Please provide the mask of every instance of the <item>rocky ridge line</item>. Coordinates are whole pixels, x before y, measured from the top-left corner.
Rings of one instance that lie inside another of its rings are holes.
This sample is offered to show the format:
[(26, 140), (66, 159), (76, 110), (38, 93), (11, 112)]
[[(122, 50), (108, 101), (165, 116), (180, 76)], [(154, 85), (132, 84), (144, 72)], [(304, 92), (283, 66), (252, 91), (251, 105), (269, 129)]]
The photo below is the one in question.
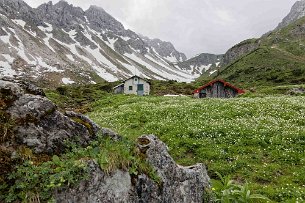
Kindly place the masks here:
[(113, 81), (124, 79), (137, 74), (145, 78), (152, 79), (187, 81), (194, 80), (194, 76), (174, 66), (173, 63), (179, 62), (186, 59), (185, 55), (177, 51), (171, 43), (156, 39), (152, 40), (141, 36), (130, 30), (124, 28), (122, 24), (100, 7), (92, 6), (85, 11), (64, 1), (54, 4), (50, 2), (41, 5), (37, 8), (32, 8), (21, 0), (0, 1), (0, 50), (2, 54), (0, 58), (0, 76), (5, 76), (21, 78), (26, 78), (36, 83), (40, 86), (45, 86), (76, 83), (83, 84), (101, 82), (102, 80)]

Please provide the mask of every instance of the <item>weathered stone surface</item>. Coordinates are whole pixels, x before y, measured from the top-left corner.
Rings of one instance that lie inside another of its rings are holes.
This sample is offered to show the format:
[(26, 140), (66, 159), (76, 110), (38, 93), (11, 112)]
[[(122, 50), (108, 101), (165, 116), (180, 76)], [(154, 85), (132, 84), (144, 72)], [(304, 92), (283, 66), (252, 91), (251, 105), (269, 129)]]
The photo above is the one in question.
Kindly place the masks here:
[(34, 95), (46, 96), (43, 90), (32, 84), (24, 81), (10, 78), (6, 77), (5, 77), (0, 80), (0, 98), (6, 98), (11, 97), (9, 98), (14, 98), (13, 101), (20, 97), (26, 93)]
[(56, 191), (55, 196), (56, 202), (59, 203), (102, 203), (106, 202), (113, 203), (111, 202), (121, 203), (134, 202), (134, 197), (131, 197), (130, 191), (132, 190), (131, 179), (129, 173), (124, 171), (118, 170), (110, 174), (105, 174), (99, 167), (95, 162), (91, 161), (89, 165), (91, 172), (89, 181), (82, 181), (77, 188), (73, 188), (66, 190), (60, 191)]
[(190, 72), (195, 75), (201, 75), (206, 72), (210, 72), (214, 69), (219, 67), (219, 64), (223, 62), (223, 55), (219, 55), (204, 53), (203, 53), (199, 55), (182, 62), (178, 63), (176, 66), (180, 67), (182, 70), (186, 70)]
[(276, 29), (280, 29), (299, 19), (305, 16), (305, 0), (300, 0), (295, 3), (291, 9), (290, 13), (286, 16), (278, 26)]
[[(75, 113), (69, 112), (66, 116), (59, 112), (54, 104), (50, 100), (40, 95), (44, 95), (43, 91), (32, 85), (18, 81), (13, 82), (13, 80), (10, 81), (0, 80), (0, 99), (4, 99), (4, 102), (8, 104), (4, 109), (15, 122), (14, 135), (17, 143), (25, 145), (33, 149), (34, 153), (61, 153), (65, 148), (65, 141), (74, 141), (84, 146), (88, 144), (90, 140), (94, 139), (95, 136), (99, 129), (97, 125), (92, 122), (89, 118)], [(69, 116), (78, 118), (79, 122), (75, 121), (67, 116)]]
[(0, 98), (7, 104), (14, 101), (17, 98), (21, 96), (24, 92), (20, 86), (19, 86), (15, 83), (7, 81), (4, 81), (0, 80)]
[(91, 173), (89, 180), (83, 181), (77, 187), (59, 191), (56, 191), (55, 198), (57, 202), (67, 202), (72, 203), (83, 202), (87, 203), (104, 202), (132, 203), (137, 202), (142, 203), (146, 202), (153, 203), (169, 202), (176, 203), (198, 203), (203, 201), (204, 193), (204, 189), (209, 187), (209, 179), (205, 167), (201, 164), (189, 167), (183, 167), (176, 164), (167, 151), (167, 146), (154, 135), (149, 135), (139, 138), (139, 150), (147, 157), (147, 161), (152, 165), (161, 179), (161, 184), (157, 184), (144, 174), (140, 174), (137, 176), (131, 176), (127, 171), (117, 170), (107, 176), (98, 166), (95, 162), (91, 161), (89, 163)]
[(260, 44), (260, 40), (250, 39), (245, 41), (244, 41), (236, 45), (227, 51), (224, 56), (222, 66), (223, 66), (227, 65), (244, 56), (250, 53), (258, 48)]
[(66, 111), (65, 114), (67, 116), (70, 118), (77, 118), (88, 125), (88, 126), (92, 131), (93, 134), (97, 134), (100, 130), (100, 127), (96, 124), (90, 119), (86, 116), (82, 114), (77, 113), (72, 111)]
[(122, 140), (122, 136), (121, 136), (117, 133), (113, 131), (110, 129), (106, 128), (102, 128), (101, 131), (101, 132), (103, 136), (111, 138), (113, 140), (117, 141)]
[(205, 188), (209, 187), (209, 178), (206, 170), (203, 164), (198, 164), (193, 166), (187, 167), (180, 166), (175, 163), (173, 159), (169, 154), (167, 150), (167, 146), (162, 142), (154, 135), (147, 135), (139, 138), (139, 148), (142, 152), (146, 154), (148, 162), (155, 168), (158, 174), (162, 178), (163, 185), (160, 196), (161, 196), (161, 202), (174, 202), (178, 203), (187, 202), (202, 202), (203, 199), (204, 189)]

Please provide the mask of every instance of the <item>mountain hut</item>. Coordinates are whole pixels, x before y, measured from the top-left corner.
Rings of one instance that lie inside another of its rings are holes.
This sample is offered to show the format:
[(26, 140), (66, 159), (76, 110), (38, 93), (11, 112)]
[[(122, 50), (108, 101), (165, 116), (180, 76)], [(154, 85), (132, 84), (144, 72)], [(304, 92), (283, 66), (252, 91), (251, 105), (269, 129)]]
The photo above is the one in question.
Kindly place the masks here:
[(113, 88), (115, 94), (133, 94), (141, 96), (148, 95), (150, 94), (150, 82), (149, 82), (145, 79), (142, 78), (138, 76), (134, 76), (124, 81), (119, 85)]
[(194, 98), (232, 98), (237, 96), (237, 95), (245, 93), (245, 91), (236, 87), (229, 83), (224, 81), (224, 80), (217, 79), (217, 80), (212, 81), (205, 85), (195, 90), (193, 93)]

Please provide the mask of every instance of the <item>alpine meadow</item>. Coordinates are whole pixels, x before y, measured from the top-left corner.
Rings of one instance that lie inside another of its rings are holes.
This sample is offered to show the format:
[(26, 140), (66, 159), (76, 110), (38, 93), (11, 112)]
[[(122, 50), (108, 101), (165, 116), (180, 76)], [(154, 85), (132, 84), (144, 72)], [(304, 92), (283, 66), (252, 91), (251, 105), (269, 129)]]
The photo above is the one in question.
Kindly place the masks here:
[[(179, 1), (144, 0), (140, 2), (131, 0), (95, 1), (96, 5), (76, 0), (52, 0), (47, 3), (42, 0), (0, 0), (0, 203), (39, 203), (43, 202), (70, 203), (257, 203), (305, 203), (305, 0), (271, 0), (267, 2), (246, 0), (226, 1), (194, 0), (188, 3)], [(273, 22), (285, 15), (284, 10), (294, 4), (282, 22)], [(156, 38), (148, 33), (161, 37), (170, 38), (171, 42)], [(199, 48), (201, 52), (193, 57), (187, 58)], [(175, 46), (185, 50), (185, 54), (177, 50)], [(216, 53), (207, 53), (213, 49)]]

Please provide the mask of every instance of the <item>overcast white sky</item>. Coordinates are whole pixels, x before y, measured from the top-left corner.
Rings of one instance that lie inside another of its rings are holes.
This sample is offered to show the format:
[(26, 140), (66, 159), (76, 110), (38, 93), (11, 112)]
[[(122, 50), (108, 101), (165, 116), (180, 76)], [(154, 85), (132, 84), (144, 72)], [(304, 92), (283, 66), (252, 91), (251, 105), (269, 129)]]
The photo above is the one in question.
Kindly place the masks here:
[[(91, 5), (97, 5), (103, 8), (114, 17), (123, 23), (125, 27), (152, 38), (159, 38), (163, 40), (172, 42), (176, 49), (184, 53), (189, 57), (203, 52), (212, 53), (224, 53), (232, 46), (241, 41), (249, 38), (258, 37), (276, 27), (279, 22), (289, 13), (290, 9), (296, 0), (65, 0), (76, 6), (86, 9)], [(34, 8), (48, 0), (24, 0)], [(60, 0), (53, 0), (54, 3)]]

